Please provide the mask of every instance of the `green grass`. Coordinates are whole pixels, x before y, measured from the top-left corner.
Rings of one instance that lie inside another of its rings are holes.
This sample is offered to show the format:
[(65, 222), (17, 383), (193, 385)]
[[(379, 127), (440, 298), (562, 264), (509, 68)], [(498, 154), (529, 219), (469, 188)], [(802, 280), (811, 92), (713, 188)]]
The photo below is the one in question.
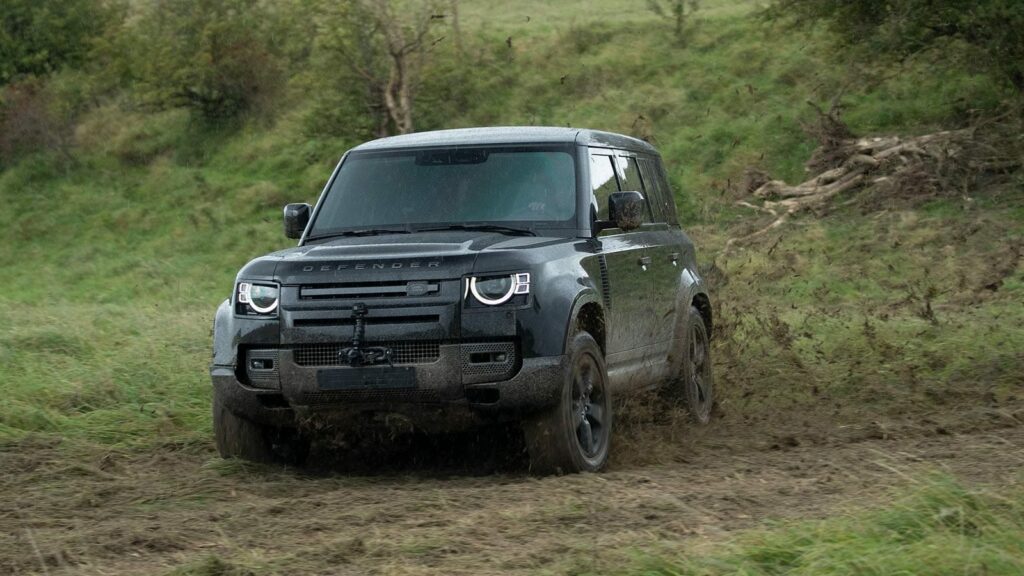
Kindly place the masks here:
[(918, 574), (941, 575), (985, 574), (1010, 575), (1024, 572), (1024, 492), (1019, 484), (1003, 490), (969, 489), (947, 478), (938, 477), (925, 482), (919, 488), (882, 509), (831, 518), (823, 521), (792, 524), (746, 534), (731, 544), (697, 552), (685, 557), (648, 561), (649, 565), (627, 572), (649, 576), (732, 575), (752, 576), (785, 574), (823, 576), (849, 574), (868, 575)]
[(835, 419), (831, 424), (865, 422), (878, 418), (903, 418), (928, 414), (967, 422), (976, 417), (972, 410), (1014, 405), (1024, 384), (1024, 330), (1024, 309), (1020, 308), (1024, 276), (1017, 266), (1012, 245), (1021, 241), (1021, 225), (1012, 208), (1008, 207), (929, 216), (910, 208), (868, 216), (846, 211), (822, 219), (799, 222), (784, 234), (769, 254), (765, 246), (717, 257), (726, 286), (718, 288), (722, 326), (718, 348), (719, 372), (727, 412), (752, 417), (767, 414), (766, 406), (788, 408), (777, 420), (784, 424), (792, 413), (811, 413), (807, 420)]
[[(458, 61), (443, 44), (420, 92), (419, 129), (498, 124), (576, 125), (628, 133), (651, 139), (666, 157), (685, 227), (697, 243), (716, 301), (715, 365), (724, 430), (731, 424), (768, 436), (816, 426), (831, 435), (848, 426), (879, 426), (910, 419), (918, 426), (981, 426), (983, 418), (1019, 407), (1024, 379), (1024, 278), (1013, 248), (1024, 242), (1024, 179), (973, 196), (916, 201), (863, 198), (824, 217), (805, 216), (749, 247), (724, 251), (726, 241), (767, 223), (736, 205), (745, 168), (753, 165), (789, 182), (803, 179), (803, 164), (816, 144), (799, 127), (815, 117), (806, 100), (825, 103), (845, 86), (846, 119), (858, 134), (926, 132), (962, 122), (970, 108), (992, 109), (1004, 95), (992, 80), (934, 62), (910, 61), (900, 67), (840, 66), (828, 58), (827, 39), (819, 30), (781, 30), (757, 18), (757, 2), (705, 1), (684, 46), (673, 40), (670, 27), (636, 2), (463, 2), (467, 57)], [(73, 162), (41, 152), (0, 170), (0, 380), (0, 444), (34, 436), (61, 441), (63, 447), (138, 450), (211, 443), (208, 368), (213, 310), (229, 293), (235, 273), (248, 259), (291, 244), (282, 236), (280, 206), (288, 201), (313, 201), (340, 154), (358, 138), (311, 134), (320, 96), (300, 83), (301, 70), (274, 115), (211, 128), (182, 110), (136, 111), (114, 99), (84, 114), (77, 127)], [(750, 532), (725, 547), (685, 547), (685, 554), (641, 561), (624, 572), (662, 575), (733, 574), (1017, 574), (1024, 571), (1024, 492), (1018, 484), (1004, 490), (976, 490), (939, 478), (883, 509)], [(210, 557), (176, 570), (174, 574), (289, 573), (291, 559), (256, 556), (249, 561)], [(229, 477), (241, 475), (237, 463), (211, 463)], [(325, 549), (324, 556), (344, 563), (346, 550)]]
[(8, 311), (5, 325), (0, 330), (0, 354), (7, 380), (4, 402), (0, 404), (0, 437), (39, 433), (58, 436), (72, 442), (106, 445), (149, 446), (208, 441), (210, 433), (208, 377), (204, 371), (210, 357), (208, 337), (212, 314), (205, 303), (176, 301), (169, 310), (155, 304), (136, 303), (135, 307), (114, 304), (76, 304), (55, 300), (29, 307), (5, 299), (0, 301)]
[[(962, 117), (964, 101), (984, 108), (1000, 98), (994, 83), (958, 70), (912, 61), (873, 84), (850, 83), (858, 74), (830, 64), (821, 31), (781, 31), (759, 18), (755, 2), (705, 2), (685, 45), (674, 42), (670, 26), (645, 9), (607, 1), (581, 7), (567, 4), (482, 2), (464, 6), (465, 43), (473, 56), (459, 67), (443, 46), (421, 90), (420, 129), (489, 124), (570, 124), (638, 134), (654, 140), (666, 158), (684, 219), (706, 263), (714, 260), (725, 277), (713, 287), (720, 310), (718, 353), (722, 403), (731, 411), (768, 417), (781, 405), (834, 406), (849, 421), (914, 410), (942, 410), (950, 395), (1011, 401), (1021, 373), (1021, 273), (992, 268), (1009, 257), (1006, 246), (1021, 239), (1024, 199), (1020, 187), (980, 196), (969, 206), (955, 200), (888, 206), (880, 216), (854, 206), (820, 221), (810, 217), (795, 222), (779, 244), (719, 255), (725, 240), (758, 222), (747, 210), (734, 208), (744, 167), (756, 165), (790, 181), (803, 176), (803, 163), (815, 145), (798, 125), (814, 116), (805, 100), (825, 101), (845, 85), (851, 125), (856, 132), (922, 132)], [(77, 126), (74, 162), (40, 153), (0, 172), (0, 293), (10, 314), (0, 328), (8, 400), (0, 406), (0, 435), (11, 437), (43, 432), (94, 442), (139, 445), (208, 437), (206, 370), (212, 312), (229, 291), (235, 271), (252, 257), (289, 245), (281, 233), (280, 206), (289, 201), (312, 201), (351, 137), (320, 138), (305, 132), (317, 98), (290, 93), (282, 102), (280, 115), (212, 128), (181, 110), (139, 113), (108, 103), (87, 113)], [(995, 293), (983, 287), (994, 280), (1003, 282)]]

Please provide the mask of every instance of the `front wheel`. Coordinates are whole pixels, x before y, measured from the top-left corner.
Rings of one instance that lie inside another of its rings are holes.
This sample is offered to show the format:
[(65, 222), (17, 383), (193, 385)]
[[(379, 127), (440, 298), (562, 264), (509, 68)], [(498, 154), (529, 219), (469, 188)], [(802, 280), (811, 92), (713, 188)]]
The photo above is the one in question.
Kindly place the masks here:
[(309, 452), (310, 441), (296, 429), (274, 427), (257, 423), (242, 417), (230, 411), (224, 404), (219, 394), (215, 389), (213, 401), (213, 425), (215, 440), (218, 451), (223, 458), (238, 458), (256, 462), (300, 465), (304, 463)]
[(569, 347), (568, 362), (559, 403), (552, 409), (523, 424), (530, 460), (531, 471), (540, 474), (562, 474), (600, 470), (607, 464), (612, 426), (612, 405), (607, 383), (607, 374), (601, 349), (590, 334), (583, 332), (575, 335)]

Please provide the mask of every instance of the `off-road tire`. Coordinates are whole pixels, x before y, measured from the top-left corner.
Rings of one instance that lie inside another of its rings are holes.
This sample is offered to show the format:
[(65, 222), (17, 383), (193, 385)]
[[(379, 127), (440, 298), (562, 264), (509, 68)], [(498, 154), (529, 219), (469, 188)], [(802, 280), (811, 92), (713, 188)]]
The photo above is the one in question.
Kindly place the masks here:
[[(562, 474), (599, 471), (607, 464), (612, 428), (612, 406), (603, 352), (589, 333), (581, 332), (573, 336), (567, 351), (568, 360), (559, 401), (556, 406), (524, 423), (523, 428), (530, 460), (530, 471), (536, 474)], [(589, 430), (589, 439), (584, 430)]]
[(685, 344), (686, 348), (682, 361), (679, 378), (672, 384), (674, 395), (682, 399), (687, 410), (693, 420), (700, 424), (710, 423), (714, 402), (714, 382), (710, 355), (709, 336), (704, 319), (696, 307), (691, 306), (689, 310), (688, 325), (689, 330)]
[(237, 415), (226, 408), (219, 394), (215, 390), (213, 401), (213, 425), (215, 440), (218, 451), (223, 458), (237, 458), (255, 462), (300, 465), (304, 463), (309, 453), (310, 443), (309, 439), (295, 429), (274, 427), (257, 423)]

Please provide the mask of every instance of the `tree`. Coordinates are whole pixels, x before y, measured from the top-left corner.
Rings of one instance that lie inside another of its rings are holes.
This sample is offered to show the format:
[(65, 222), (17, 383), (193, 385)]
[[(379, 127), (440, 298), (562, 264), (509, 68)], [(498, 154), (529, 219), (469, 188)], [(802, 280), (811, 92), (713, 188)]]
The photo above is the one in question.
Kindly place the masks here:
[(685, 42), (688, 25), (690, 19), (699, 8), (699, 0), (647, 0), (648, 8), (657, 15), (672, 21), (674, 33), (677, 42), (681, 44)]
[(89, 54), (92, 40), (102, 33), (108, 16), (107, 7), (98, 0), (3, 0), (0, 4), (0, 84), (5, 84), (21, 77), (34, 75), (41, 76), (55, 71), (66, 65), (74, 66), (82, 63)]
[(420, 74), (429, 57), (429, 49), (433, 44), (429, 36), (433, 24), (441, 18), (433, 0), (355, 0), (336, 7), (324, 23), (326, 29), (320, 32), (319, 48), (328, 55), (327, 60), (348, 68), (363, 83), (367, 104), (375, 121), (376, 135), (383, 136), (392, 130), (401, 134), (412, 132), (414, 128), (415, 94), (420, 82)]
[(775, 0), (768, 12), (770, 16), (800, 23), (811, 21), (825, 21), (842, 47), (859, 47), (877, 55), (903, 58), (928, 50), (935, 50), (956, 53), (975, 64), (986, 68), (1015, 89), (1020, 96), (1024, 94), (1024, 3), (1018, 0), (885, 0)]
[(255, 107), (268, 98), (283, 82), (282, 65), (270, 29), (276, 21), (267, 5), (259, 0), (157, 0), (140, 8), (140, 12), (129, 19), (118, 50), (124, 75), (143, 104), (159, 108), (183, 106), (196, 110), (209, 120), (230, 118)]

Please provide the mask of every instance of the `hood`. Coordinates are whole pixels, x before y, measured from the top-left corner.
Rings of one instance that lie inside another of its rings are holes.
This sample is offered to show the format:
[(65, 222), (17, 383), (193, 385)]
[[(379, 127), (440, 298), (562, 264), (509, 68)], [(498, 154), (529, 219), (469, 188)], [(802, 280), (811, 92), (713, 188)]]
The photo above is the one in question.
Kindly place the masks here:
[(475, 231), (443, 231), (361, 237), (343, 237), (320, 243), (301, 246), (273, 253), (250, 262), (239, 275), (271, 276), (283, 285), (303, 285), (325, 283), (358, 282), (363, 278), (372, 281), (458, 278), (481, 270), (478, 264), (481, 255), (487, 253), (485, 270), (513, 270), (528, 264), (523, 261), (524, 249), (574, 241), (563, 237), (510, 236), (497, 233), (483, 233)]

